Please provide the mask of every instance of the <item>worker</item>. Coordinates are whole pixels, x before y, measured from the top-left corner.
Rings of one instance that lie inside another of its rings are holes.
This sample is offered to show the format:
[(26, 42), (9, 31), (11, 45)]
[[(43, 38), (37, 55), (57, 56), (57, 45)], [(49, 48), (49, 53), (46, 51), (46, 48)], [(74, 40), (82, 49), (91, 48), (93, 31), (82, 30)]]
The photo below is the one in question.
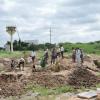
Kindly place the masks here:
[(48, 63), (49, 53), (47, 48), (44, 53), (44, 58), (46, 65)]
[(15, 61), (13, 60), (11, 60), (11, 70), (14, 70), (15, 66)]
[(61, 53), (61, 50), (59, 46), (57, 49), (57, 57), (61, 58), (60, 57)]
[(61, 46), (61, 55), (63, 59), (64, 57), (64, 48), (65, 47)]
[(21, 66), (23, 71), (24, 71), (24, 69), (25, 62), (24, 58), (20, 58), (22, 59), (19, 59), (18, 64), (19, 69), (21, 70)]
[(56, 49), (54, 47), (51, 53), (51, 64), (55, 64), (57, 57)]
[(81, 56), (81, 63), (85, 62), (84, 61), (84, 56), (83, 58), (84, 54), (83, 56), (83, 50), (81, 49), (80, 48), (81, 54), (80, 58)]
[(81, 50), (78, 48), (76, 48), (75, 53), (77, 55), (75, 55), (77, 66), (80, 67), (81, 63)]
[(72, 60), (75, 64), (75, 58), (76, 60), (75, 56), (75, 52), (76, 54), (75, 50), (76, 49), (72, 47)]
[(31, 54), (32, 60), (33, 64), (34, 63), (36, 56), (36, 52), (34, 51), (33, 50)]

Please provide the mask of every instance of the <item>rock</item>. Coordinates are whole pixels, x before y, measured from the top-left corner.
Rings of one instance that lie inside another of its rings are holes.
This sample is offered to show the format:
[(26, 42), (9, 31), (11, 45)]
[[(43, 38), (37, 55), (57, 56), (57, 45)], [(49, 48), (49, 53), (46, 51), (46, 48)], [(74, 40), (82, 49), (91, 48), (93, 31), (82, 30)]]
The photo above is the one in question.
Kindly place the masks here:
[(97, 97), (97, 92), (95, 91), (90, 91), (88, 92), (84, 92), (77, 95), (79, 98), (90, 99), (96, 97)]
[(32, 93), (32, 96), (35, 97), (39, 96), (41, 94), (37, 93)]

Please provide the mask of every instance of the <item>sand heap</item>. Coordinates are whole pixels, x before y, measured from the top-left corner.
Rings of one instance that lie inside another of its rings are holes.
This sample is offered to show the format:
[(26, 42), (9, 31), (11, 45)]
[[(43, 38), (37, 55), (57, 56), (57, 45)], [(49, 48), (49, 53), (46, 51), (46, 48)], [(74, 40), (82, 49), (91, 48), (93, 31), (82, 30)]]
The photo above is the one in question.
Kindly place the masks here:
[(68, 76), (68, 84), (73, 86), (77, 88), (84, 86), (85, 87), (95, 86), (98, 82), (98, 78), (91, 72), (85, 68), (83, 67), (78, 67), (74, 69)]

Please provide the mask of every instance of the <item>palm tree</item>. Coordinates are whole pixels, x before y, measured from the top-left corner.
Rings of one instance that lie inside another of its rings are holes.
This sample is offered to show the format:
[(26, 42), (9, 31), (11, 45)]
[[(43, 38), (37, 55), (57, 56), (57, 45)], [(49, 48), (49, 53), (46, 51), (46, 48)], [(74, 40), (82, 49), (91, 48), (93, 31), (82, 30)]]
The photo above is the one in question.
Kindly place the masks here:
[(7, 28), (6, 26), (6, 32), (8, 32), (8, 33), (11, 37), (11, 46), (10, 44), (11, 48), (10, 51), (13, 52), (13, 35), (16, 31), (16, 27), (12, 26), (8, 26)]

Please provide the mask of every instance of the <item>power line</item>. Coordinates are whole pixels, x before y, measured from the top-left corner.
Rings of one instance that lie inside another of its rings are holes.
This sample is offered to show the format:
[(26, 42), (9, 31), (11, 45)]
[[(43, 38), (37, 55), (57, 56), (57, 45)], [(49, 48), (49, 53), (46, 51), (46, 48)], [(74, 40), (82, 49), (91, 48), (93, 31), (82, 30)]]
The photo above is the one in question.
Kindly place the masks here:
[(51, 40), (51, 33), (52, 35), (51, 31), (52, 33), (51, 28), (50, 26), (50, 45), (52, 41)]

